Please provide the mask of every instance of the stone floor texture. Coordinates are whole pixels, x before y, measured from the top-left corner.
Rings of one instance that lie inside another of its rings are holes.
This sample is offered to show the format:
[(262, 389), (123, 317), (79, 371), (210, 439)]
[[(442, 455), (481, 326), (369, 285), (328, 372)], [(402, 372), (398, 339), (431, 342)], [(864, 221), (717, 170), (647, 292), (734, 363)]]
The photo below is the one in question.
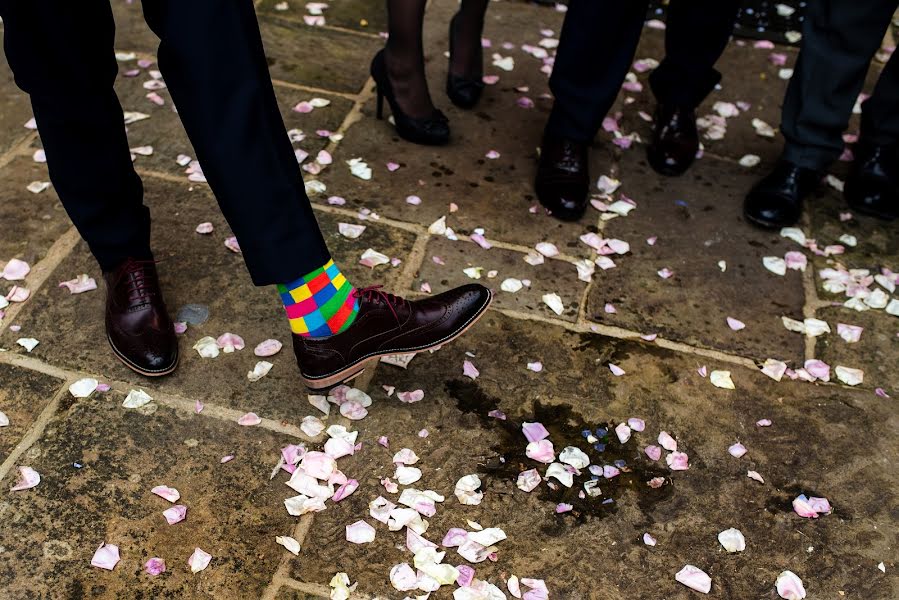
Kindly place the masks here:
[[(279, 300), (273, 290), (253, 287), (239, 255), (225, 247), (231, 233), (208, 187), (177, 161), (193, 152), (165, 88), (160, 106), (146, 97), (157, 40), (143, 22), (140, 3), (113, 0), (121, 73), (151, 63), (115, 85), (124, 108), (149, 116), (127, 127), (154, 220), (153, 241), (170, 310), (203, 304), (210, 316), (182, 333), (180, 370), (165, 379), (147, 380), (124, 368), (107, 349), (102, 323), (103, 289), (74, 295), (57, 285), (85, 273), (102, 284), (100, 271), (65, 214), (52, 186), (33, 194), (28, 184), (49, 181), (38, 132), (25, 127), (32, 110), (0, 60), (0, 271), (14, 258), (32, 267), (23, 281), (0, 281), (0, 305), (16, 285), (31, 293), (0, 311), (0, 599), (163, 598), (344, 598), (330, 584), (337, 573), (349, 576), (351, 599), (425, 597), (425, 589), (398, 591), (389, 574), (429, 541), (447, 552), (444, 563), (475, 572), (472, 586), (444, 585), (429, 597), (465, 600), (521, 597), (510, 577), (543, 580), (553, 599), (672, 599), (698, 596), (674, 577), (687, 564), (709, 574), (713, 599), (776, 599), (775, 581), (784, 570), (801, 577), (810, 599), (887, 599), (899, 597), (896, 552), (899, 541), (899, 318), (874, 301), (853, 310), (827, 277), (838, 274), (899, 305), (890, 283), (899, 267), (897, 227), (850, 214), (835, 186), (821, 183), (799, 227), (808, 242), (751, 227), (741, 217), (741, 198), (777, 157), (783, 140), (756, 134), (754, 118), (776, 127), (786, 82), (771, 53), (794, 63), (797, 49), (734, 40), (718, 64), (725, 78), (698, 111), (705, 119), (737, 107), (722, 136), (707, 132), (702, 156), (685, 176), (665, 179), (650, 168), (644, 154), (654, 103), (645, 72), (636, 70), (593, 146), (590, 172), (621, 183), (578, 223), (561, 223), (541, 211), (532, 190), (535, 158), (551, 101), (541, 51), (551, 58), (563, 17), (561, 11), (516, 0), (491, 1), (486, 24), (486, 74), (498, 76), (474, 111), (455, 109), (443, 95), (451, 0), (430, 1), (425, 30), (427, 69), (435, 101), (451, 120), (453, 140), (441, 149), (410, 145), (376, 117), (368, 63), (383, 41), (385, 6), (377, 0), (334, 0), (317, 19), (314, 2), (256, 0), (257, 10), (279, 104), (306, 167), (305, 180), (332, 255), (358, 287), (378, 283), (412, 298), (479, 279), (496, 291), (496, 301), (481, 322), (459, 341), (400, 366), (383, 363), (351, 383), (373, 400), (364, 419), (350, 421), (333, 404), (328, 416), (312, 405), (297, 373)], [(356, 432), (356, 452), (338, 460), (338, 468), (360, 485), (353, 494), (318, 511), (294, 517), (285, 510), (290, 451), (318, 451), (341, 430), (320, 431), (319, 423)], [(369, 503), (379, 496), (397, 504), (395, 453), (414, 450), (421, 480), (399, 486), (441, 494), (421, 537), (371, 517)], [(526, 456), (525, 422), (542, 422), (557, 453), (570, 445), (585, 453), (592, 468), (575, 469), (572, 487), (550, 478), (528, 493), (516, 486), (520, 472), (547, 467)], [(499, 527), (506, 535), (486, 561), (472, 563), (443, 538), (452, 527), (473, 531)], [(643, 452), (664, 430), (689, 457), (689, 470), (675, 470)], [(191, 349), (201, 337), (240, 334), (247, 348), (208, 359)], [(266, 376), (251, 383), (255, 345), (272, 337), (286, 344)], [(173, 505), (149, 490), (164, 485), (178, 489), (187, 519), (169, 526), (162, 513)], [(810, 520), (793, 511), (799, 494), (829, 499), (833, 511)], [(473, 473), (480, 479), (481, 503), (463, 506), (453, 492), (458, 480)], [(665, 32), (647, 27), (636, 58), (663, 58)], [(787, 329), (782, 318), (824, 320), (831, 330), (813, 338)], [(121, 560), (111, 571), (90, 565), (101, 544), (117, 545)], [(762, 261), (783, 256), (805, 256), (808, 267), (775, 274)], [(375, 540), (361, 545), (347, 541), (347, 526), (362, 520), (375, 528)], [(746, 550), (729, 554), (715, 536), (732, 527), (743, 532)], [(358, 262), (368, 248), (396, 260), (371, 270)], [(23, 467), (41, 474), (38, 486), (12, 492)], [(207, 568), (193, 574), (187, 561), (197, 547), (213, 556)], [(101, 384), (88, 397), (76, 397), (69, 387), (87, 378)], [(597, 251), (602, 239), (629, 243), (622, 255)], [(368, 163), (372, 177), (359, 179), (346, 164), (356, 158)], [(153, 398), (135, 409), (122, 406), (133, 389)], [(153, 576), (144, 569), (152, 556), (166, 560), (166, 572)], [(605, 209), (613, 200), (637, 205), (624, 217)], [(292, 108), (315, 97), (330, 103), (307, 113)], [(339, 233), (339, 223), (366, 226), (354, 240)], [(275, 540), (290, 536), (302, 547), (295, 556)], [(766, 363), (788, 368), (779, 381), (761, 369)], [(864, 371), (862, 382), (846, 381), (842, 366)], [(864, 327), (858, 341), (845, 340), (845, 325)], [(334, 159), (320, 171), (313, 162), (322, 150)], [(619, 439), (613, 429), (634, 418), (632, 431)], [(254, 427), (236, 423), (249, 412), (262, 418)], [(734, 390), (712, 385), (727, 371)], [(398, 399), (418, 389), (424, 398), (412, 403)], [(514, 61), (511, 71), (493, 65), (494, 58)], [(728, 452), (737, 442), (749, 451), (740, 458)], [(563, 303), (559, 312), (545, 301), (554, 293)], [(194, 232), (201, 222), (213, 223), (212, 234)], [(881, 66), (873, 65), (866, 88), (869, 92)], [(844, 178), (845, 162), (831, 172)]]

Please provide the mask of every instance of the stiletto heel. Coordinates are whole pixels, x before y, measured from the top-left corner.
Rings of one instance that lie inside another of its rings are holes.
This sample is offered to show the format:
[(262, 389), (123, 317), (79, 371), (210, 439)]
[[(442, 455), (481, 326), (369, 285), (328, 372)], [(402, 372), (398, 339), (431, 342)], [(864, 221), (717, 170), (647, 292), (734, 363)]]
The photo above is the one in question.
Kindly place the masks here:
[[(465, 109), (471, 109), (476, 105), (480, 98), (485, 85), (483, 81), (483, 49), (479, 41), (478, 53), (480, 71), (476, 78), (457, 76), (447, 72), (446, 91), (448, 96), (455, 106)], [(455, 25), (457, 14), (451, 19), (449, 32), (450, 48), (450, 63), (454, 54), (455, 40)]]
[(423, 118), (413, 118), (404, 113), (397, 102), (389, 77), (383, 49), (374, 56), (371, 65), (371, 74), (376, 83), (377, 89), (377, 99), (376, 114), (378, 118), (382, 119), (383, 101), (386, 98), (394, 118), (397, 133), (403, 138), (414, 143), (425, 145), (445, 145), (449, 140), (450, 132), (446, 116), (436, 108), (430, 116)]

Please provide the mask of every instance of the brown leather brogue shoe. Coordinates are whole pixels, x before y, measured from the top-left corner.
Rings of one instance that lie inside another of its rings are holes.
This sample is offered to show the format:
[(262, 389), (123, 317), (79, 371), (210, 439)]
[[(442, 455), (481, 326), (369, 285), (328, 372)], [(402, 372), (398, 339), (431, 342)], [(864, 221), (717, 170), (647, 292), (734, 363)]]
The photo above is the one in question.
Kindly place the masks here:
[(589, 178), (588, 167), (588, 145), (571, 140), (545, 135), (542, 143), (535, 182), (535, 190), (539, 201), (556, 218), (567, 221), (576, 221), (582, 217), (588, 204)]
[(360, 309), (353, 324), (344, 332), (325, 338), (312, 338), (293, 335), (294, 350), (303, 381), (310, 389), (325, 389), (347, 381), (360, 374), (367, 365), (375, 363), (381, 356), (396, 354), (414, 354), (446, 344), (465, 332), (484, 314), (492, 299), (490, 290), (478, 284), (468, 284), (435, 296), (412, 301), (384, 292), (378, 286), (355, 290), (355, 296), (360, 299)]
[(152, 377), (165, 375), (174, 371), (179, 359), (178, 343), (173, 324), (167, 312), (160, 288), (155, 263), (151, 261), (128, 259), (116, 269), (103, 275), (107, 285), (107, 297), (105, 319), (107, 337), (114, 353), (126, 366), (138, 373)]
[(699, 148), (699, 140), (695, 112), (691, 109), (659, 104), (656, 110), (652, 140), (647, 149), (647, 157), (650, 164), (655, 171), (665, 176), (677, 176), (683, 174), (694, 161)]

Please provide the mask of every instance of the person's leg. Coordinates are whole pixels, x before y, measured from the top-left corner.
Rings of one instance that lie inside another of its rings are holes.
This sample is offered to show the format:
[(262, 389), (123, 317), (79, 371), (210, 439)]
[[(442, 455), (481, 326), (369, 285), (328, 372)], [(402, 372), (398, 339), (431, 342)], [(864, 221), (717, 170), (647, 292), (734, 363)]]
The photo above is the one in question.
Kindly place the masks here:
[(396, 100), (403, 112), (413, 118), (428, 118), (435, 110), (428, 88), (425, 71), (422, 31), (426, 0), (387, 0), (388, 24), (389, 35), (385, 49), (385, 57), (391, 84)]
[(862, 114), (860, 138), (870, 144), (880, 146), (894, 146), (899, 144), (899, 60), (895, 51), (881, 72), (872, 94), (862, 105)]
[(454, 27), (451, 33), (455, 39), (451, 41), (452, 50), (449, 71), (453, 75), (470, 78), (476, 75), (479, 80), (483, 70), (482, 63), (483, 52), (481, 44), (485, 13), (490, 0), (461, 0), (459, 10), (453, 19)]
[(786, 141), (783, 159), (802, 168), (822, 171), (841, 154), (844, 144), (841, 136), (848, 124), (852, 108), (862, 87), (871, 60), (878, 48), (897, 4), (896, 0), (878, 0), (865, 3), (864, 10), (860, 9), (858, 3), (850, 0), (819, 0), (806, 4), (802, 46), (784, 101), (781, 128)]
[(589, 144), (595, 136), (603, 120), (616, 98), (633, 59), (642, 30), (648, 4), (647, 0), (636, 0), (623, 2), (612, 0), (572, 0), (565, 18), (550, 83), (550, 87), (555, 99), (545, 130), (545, 135)]
[(845, 184), (844, 195), (849, 205), (861, 213), (889, 220), (899, 217), (899, 60), (894, 53), (882, 71), (871, 96), (862, 105), (861, 133), (854, 151), (855, 157)]
[(142, 205), (142, 185), (132, 166), (123, 120), (123, 112), (112, 86), (118, 69), (114, 54), (114, 22), (108, 0), (86, 0), (80, 3), (61, 0), (30, 1), (0, 0), (0, 15), (4, 23), (4, 48), (17, 85), (29, 94), (42, 143), (47, 157), (50, 178), (63, 205), (104, 272), (112, 271), (127, 259), (151, 259), (149, 211)]
[(159, 36), (158, 65), (209, 184), (239, 242), (246, 265), (256, 286), (290, 282), (324, 265), (331, 258), (305, 192), (303, 180), (276, 101), (251, 0), (177, 2), (173, 0), (143, 0), (144, 14), (151, 29)]
[(672, 0), (668, 7), (665, 37), (665, 57), (649, 77), (650, 85), (659, 103), (695, 109), (722, 78), (714, 66), (726, 47), (732, 33), (740, 2), (736, 0)]

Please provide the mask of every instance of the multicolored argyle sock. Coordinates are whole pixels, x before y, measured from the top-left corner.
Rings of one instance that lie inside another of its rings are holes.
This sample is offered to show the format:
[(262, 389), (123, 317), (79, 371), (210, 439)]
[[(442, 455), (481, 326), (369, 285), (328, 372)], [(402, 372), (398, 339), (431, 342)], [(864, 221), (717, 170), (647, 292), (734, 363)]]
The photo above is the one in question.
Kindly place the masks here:
[(278, 290), (285, 307), (293, 333), (306, 337), (325, 337), (337, 334), (348, 328), (354, 321), (359, 310), (359, 301), (354, 296), (355, 289), (330, 259), (324, 266), (292, 282), (278, 285)]

